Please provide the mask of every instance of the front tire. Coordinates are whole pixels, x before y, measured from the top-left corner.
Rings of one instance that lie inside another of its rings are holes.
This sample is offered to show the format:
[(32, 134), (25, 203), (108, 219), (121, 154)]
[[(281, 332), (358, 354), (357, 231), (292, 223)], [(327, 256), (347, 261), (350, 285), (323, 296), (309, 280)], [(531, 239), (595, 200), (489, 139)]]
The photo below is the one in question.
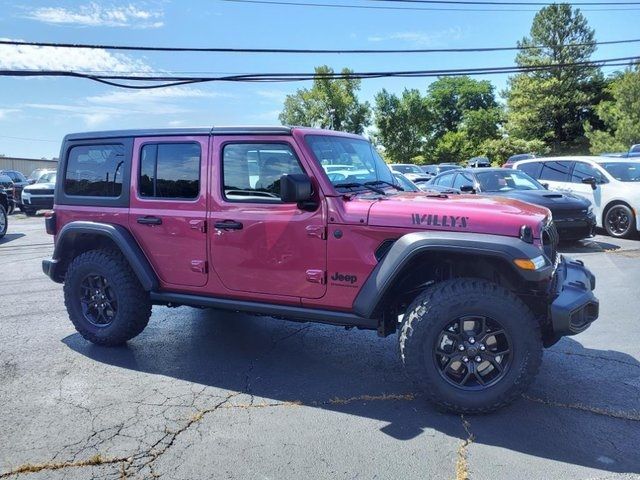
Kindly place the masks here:
[(7, 212), (2, 204), (1, 206), (0, 204), (0, 239), (4, 237), (6, 235), (8, 227), (8, 217)]
[(542, 359), (542, 339), (539, 325), (529, 308), (511, 292), (493, 283), (479, 279), (464, 278), (446, 281), (428, 288), (419, 295), (407, 309), (399, 333), (400, 358), (407, 374), (425, 394), (428, 400), (440, 408), (457, 413), (486, 413), (505, 406), (521, 396), (536, 375)]
[(64, 290), (65, 304), (71, 320), (79, 334), (87, 340), (95, 344), (107, 346), (115, 346), (120, 345), (133, 338), (143, 331), (149, 320), (151, 313), (151, 304), (149, 293), (145, 291), (127, 262), (120, 253), (110, 250), (93, 250), (84, 253), (75, 258), (69, 266), (65, 277)]
[(636, 233), (636, 219), (634, 213), (631, 208), (623, 204), (616, 204), (609, 208), (605, 214), (604, 225), (606, 230), (609, 235), (615, 238), (629, 238)]

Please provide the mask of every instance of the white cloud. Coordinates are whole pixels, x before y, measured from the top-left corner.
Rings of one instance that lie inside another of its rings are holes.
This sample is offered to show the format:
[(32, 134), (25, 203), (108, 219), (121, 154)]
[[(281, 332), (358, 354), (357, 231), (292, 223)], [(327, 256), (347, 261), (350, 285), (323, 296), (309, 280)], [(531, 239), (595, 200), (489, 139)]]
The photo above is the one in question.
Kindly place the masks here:
[(151, 102), (155, 102), (173, 99), (206, 98), (226, 97), (230, 95), (193, 88), (185, 87), (167, 87), (167, 88), (132, 91), (118, 90), (103, 94), (86, 98), (89, 102), (101, 104), (111, 104), (146, 105)]
[(8, 118), (9, 115), (13, 113), (19, 112), (19, 110), (17, 109), (0, 109), (0, 120), (2, 120), (6, 118)]
[[(119, 73), (130, 72), (138, 72), (142, 73), (151, 71), (150, 67), (144, 62), (122, 54), (114, 54), (102, 49), (73, 49), (61, 47), (41, 47), (22, 45), (17, 46), (9, 45), (0, 45), (0, 68), (9, 69), (44, 70), (64, 70)], [(2, 40), (12, 40), (6, 38)]]
[(449, 40), (458, 40), (462, 37), (462, 33), (460, 27), (452, 27), (448, 29), (435, 32), (423, 32), (419, 31), (405, 32), (397, 32), (386, 35), (379, 35), (367, 37), (370, 42), (380, 42), (393, 41), (393, 40), (405, 42), (424, 47), (430, 47), (444, 44)]
[(93, 2), (86, 5), (80, 6), (76, 9), (71, 9), (60, 7), (45, 7), (35, 8), (27, 13), (24, 17), (46, 23), (62, 25), (70, 25), (84, 27), (94, 27), (98, 26), (113, 27), (152, 28), (159, 28), (163, 26), (163, 11), (153, 11), (140, 9), (132, 4), (120, 7), (103, 7), (97, 3)]
[(280, 102), (284, 102), (287, 96), (290, 92), (283, 91), (277, 90), (260, 90), (255, 93), (258, 95), (269, 100)]

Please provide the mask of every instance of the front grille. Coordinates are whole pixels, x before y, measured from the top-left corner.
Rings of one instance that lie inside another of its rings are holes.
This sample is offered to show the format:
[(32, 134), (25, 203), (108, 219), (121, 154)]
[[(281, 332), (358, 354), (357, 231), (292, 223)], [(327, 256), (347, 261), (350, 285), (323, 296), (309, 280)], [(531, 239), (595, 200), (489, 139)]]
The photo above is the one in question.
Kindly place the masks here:
[(553, 220), (565, 220), (569, 219), (572, 220), (576, 220), (580, 219), (583, 220), (587, 218), (587, 209), (570, 209), (566, 210), (553, 211)]
[(542, 239), (543, 247), (545, 254), (553, 264), (555, 264), (557, 255), (557, 248), (559, 240), (559, 236), (556, 228), (553, 222), (551, 222), (543, 228), (542, 233)]
[(33, 190), (29, 192), (32, 195), (40, 196), (41, 195), (52, 195), (54, 194), (54, 190), (52, 189), (40, 189), (36, 190)]

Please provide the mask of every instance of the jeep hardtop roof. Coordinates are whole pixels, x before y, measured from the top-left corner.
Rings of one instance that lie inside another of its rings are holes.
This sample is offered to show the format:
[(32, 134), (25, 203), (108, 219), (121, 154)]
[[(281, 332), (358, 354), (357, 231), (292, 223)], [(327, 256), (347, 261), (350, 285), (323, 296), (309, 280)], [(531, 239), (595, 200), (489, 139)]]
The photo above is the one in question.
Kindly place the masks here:
[(311, 133), (318, 133), (352, 137), (363, 138), (362, 136), (348, 133), (324, 129), (318, 129), (306, 127), (284, 126), (215, 126), (209, 127), (171, 128), (117, 130), (84, 132), (72, 133), (65, 136), (64, 141), (84, 140), (106, 138), (140, 137), (159, 136), (179, 136), (202, 135), (291, 135), (294, 130), (302, 130)]

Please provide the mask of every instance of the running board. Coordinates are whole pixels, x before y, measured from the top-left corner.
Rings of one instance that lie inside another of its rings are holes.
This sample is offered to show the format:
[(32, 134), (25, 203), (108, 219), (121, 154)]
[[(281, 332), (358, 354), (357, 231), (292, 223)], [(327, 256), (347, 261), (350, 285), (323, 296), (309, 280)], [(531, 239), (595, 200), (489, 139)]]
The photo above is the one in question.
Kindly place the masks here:
[(150, 297), (153, 304), (161, 305), (202, 307), (250, 313), (279, 317), (299, 321), (306, 321), (375, 330), (379, 327), (376, 319), (369, 319), (350, 313), (327, 310), (257, 302), (176, 293), (151, 291)]

